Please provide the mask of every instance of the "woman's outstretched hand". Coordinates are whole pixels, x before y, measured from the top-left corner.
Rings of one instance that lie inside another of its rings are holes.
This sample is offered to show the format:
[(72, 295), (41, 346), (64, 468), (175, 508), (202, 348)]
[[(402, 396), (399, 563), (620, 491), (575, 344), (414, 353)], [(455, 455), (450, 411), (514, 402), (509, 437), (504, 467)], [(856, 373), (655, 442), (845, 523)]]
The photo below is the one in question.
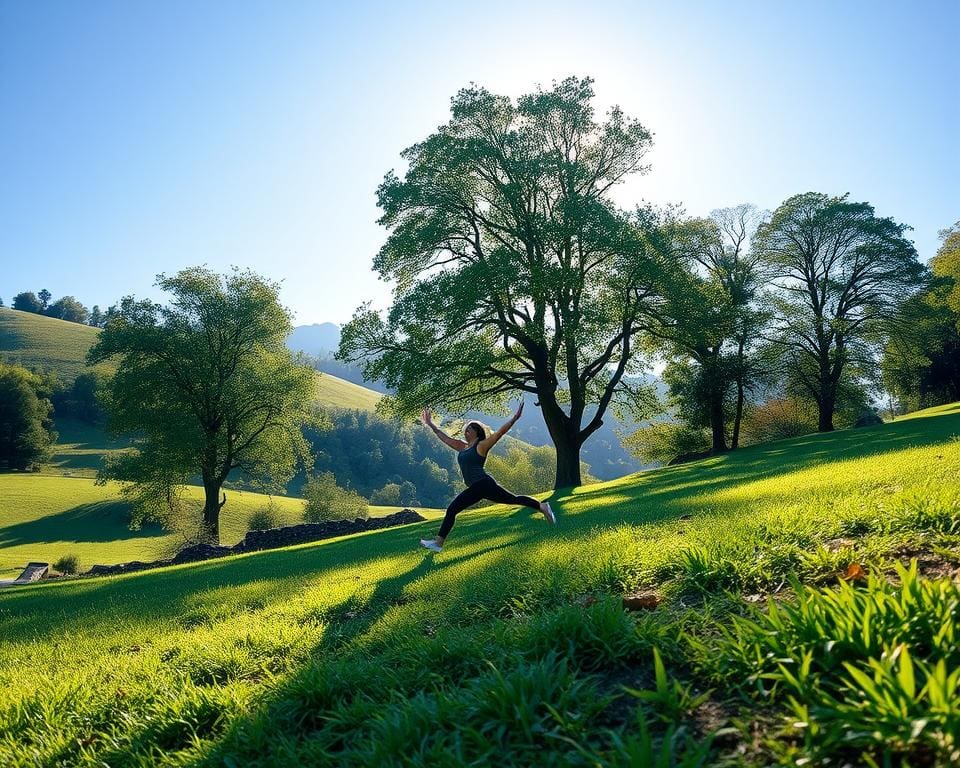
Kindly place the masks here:
[(430, 408), (424, 408), (421, 413), (421, 417), (420, 419), (423, 424), (429, 428), (433, 428), (432, 416)]
[(520, 404), (513, 417), (511, 421), (515, 423), (521, 416), (523, 412), (524, 404), (523, 400), (521, 400)]

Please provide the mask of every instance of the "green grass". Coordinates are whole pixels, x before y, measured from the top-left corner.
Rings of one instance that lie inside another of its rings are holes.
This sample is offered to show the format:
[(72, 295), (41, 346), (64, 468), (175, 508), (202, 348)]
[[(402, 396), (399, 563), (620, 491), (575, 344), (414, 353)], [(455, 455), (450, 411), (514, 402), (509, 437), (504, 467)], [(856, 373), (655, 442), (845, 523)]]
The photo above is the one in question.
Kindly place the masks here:
[[(927, 578), (951, 572), (960, 560), (960, 403), (881, 426), (785, 441), (556, 494), (559, 523), (553, 528), (525, 511), (490, 508), (464, 513), (441, 555), (425, 556), (415, 540), (437, 528), (434, 522), (297, 547), (118, 577), (37, 585), (0, 592), (0, 763), (7, 765), (543, 765), (949, 765), (957, 760), (959, 699), (955, 631), (960, 593), (954, 580)], [(661, 606), (643, 614), (624, 613), (619, 596), (635, 589), (655, 589)], [(868, 571), (871, 580), (844, 588), (837, 577), (852, 563)], [(912, 558), (920, 563), (920, 575), (896, 567)]]
[(329, 374), (318, 374), (316, 389), (316, 399), (320, 404), (325, 406), (369, 411), (373, 412), (382, 397), (380, 393)]
[(37, 367), (55, 371), (62, 381), (69, 383), (86, 370), (85, 359), (86, 353), (96, 340), (98, 330), (93, 327), (6, 308), (0, 308), (0, 359), (21, 364), (27, 367)]
[[(25, 474), (0, 474), (0, 497), (3, 501), (0, 511), (0, 578), (15, 578), (28, 561), (54, 562), (64, 555), (77, 555), (82, 571), (95, 564), (113, 564), (135, 560), (148, 561), (170, 556), (180, 539), (154, 525), (149, 525), (140, 530), (130, 530), (127, 525), (130, 514), (128, 504), (118, 495), (118, 485), (96, 486), (91, 479)], [(221, 521), (221, 542), (230, 545), (237, 543), (246, 534), (250, 514), (269, 505), (270, 498), (260, 494), (236, 490), (227, 490), (228, 502), (223, 509)], [(272, 502), (281, 524), (303, 523), (303, 499), (274, 496)], [(370, 516), (379, 517), (398, 510), (394, 507), (370, 507)], [(189, 493), (199, 502), (202, 498), (201, 488), (190, 488)], [(439, 514), (431, 510), (424, 515)]]

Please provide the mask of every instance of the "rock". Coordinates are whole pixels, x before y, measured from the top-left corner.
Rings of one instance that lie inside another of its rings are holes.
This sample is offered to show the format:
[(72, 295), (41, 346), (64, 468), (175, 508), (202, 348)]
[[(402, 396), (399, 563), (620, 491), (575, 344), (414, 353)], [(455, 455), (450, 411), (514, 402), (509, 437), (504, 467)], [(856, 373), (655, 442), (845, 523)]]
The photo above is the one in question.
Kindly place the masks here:
[(884, 422), (875, 409), (871, 408), (867, 408), (857, 418), (853, 426), (856, 428), (872, 426), (883, 424)]
[(198, 561), (220, 557), (234, 553), (233, 547), (203, 543), (199, 543), (185, 548), (179, 551), (174, 557), (171, 562), (175, 564)]
[(661, 596), (654, 591), (644, 591), (635, 593), (624, 595), (623, 600), (624, 609), (628, 611), (653, 610), (661, 604), (662, 600)]

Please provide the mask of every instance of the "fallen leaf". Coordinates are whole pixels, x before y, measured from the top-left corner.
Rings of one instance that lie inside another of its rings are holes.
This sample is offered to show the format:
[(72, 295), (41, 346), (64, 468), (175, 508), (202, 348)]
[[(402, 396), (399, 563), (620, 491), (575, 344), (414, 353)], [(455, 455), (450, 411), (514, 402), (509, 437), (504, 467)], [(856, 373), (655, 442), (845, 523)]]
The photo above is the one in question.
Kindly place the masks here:
[(662, 601), (661, 597), (655, 592), (650, 591), (630, 594), (623, 596), (623, 605), (626, 610), (630, 611), (649, 610), (657, 608)]
[(850, 563), (847, 568), (842, 578), (848, 581), (865, 581), (867, 577), (865, 569), (858, 563)]

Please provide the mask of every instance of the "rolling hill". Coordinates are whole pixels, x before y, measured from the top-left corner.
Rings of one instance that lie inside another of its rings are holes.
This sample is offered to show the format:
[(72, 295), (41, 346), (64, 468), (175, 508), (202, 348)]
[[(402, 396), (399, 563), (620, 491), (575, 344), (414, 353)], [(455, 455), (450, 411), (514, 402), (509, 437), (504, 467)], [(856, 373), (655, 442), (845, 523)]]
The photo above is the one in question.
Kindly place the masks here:
[(960, 403), (884, 425), (759, 445), (696, 463), (659, 469), (553, 496), (559, 522), (553, 527), (521, 511), (492, 508), (465, 513), (440, 555), (418, 552), (416, 539), (435, 530), (435, 522), (143, 573), (9, 589), (0, 594), (0, 760), (7, 765), (84, 764), (246, 766), (325, 764), (344, 766), (458, 765), (549, 766), (884, 764), (950, 765), (955, 757), (960, 688), (956, 614), (960, 557)]

